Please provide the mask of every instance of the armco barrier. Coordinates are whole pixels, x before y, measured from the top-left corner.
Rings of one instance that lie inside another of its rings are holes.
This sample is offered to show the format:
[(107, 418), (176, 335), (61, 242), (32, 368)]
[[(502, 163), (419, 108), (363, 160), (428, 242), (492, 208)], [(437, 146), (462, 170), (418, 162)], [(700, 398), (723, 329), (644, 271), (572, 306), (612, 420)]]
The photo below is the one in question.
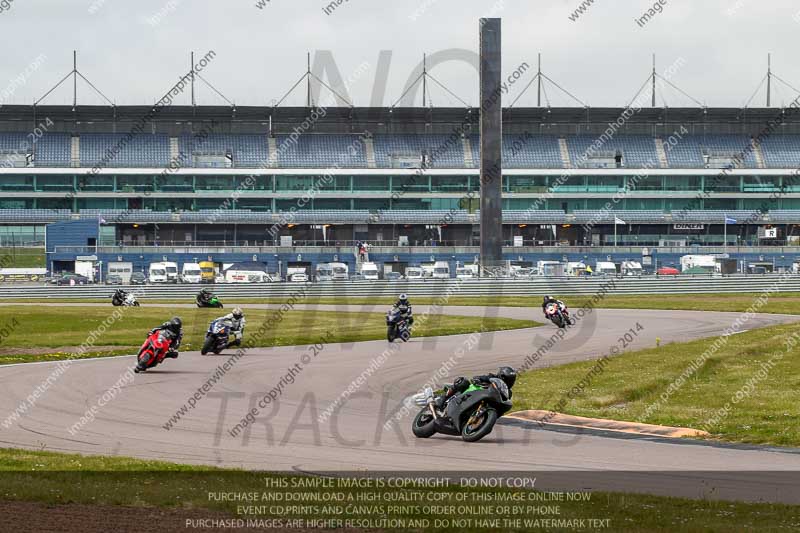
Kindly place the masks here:
[[(572, 278), (504, 279), (399, 281), (349, 281), (313, 283), (307, 289), (307, 297), (335, 297), (339, 298), (393, 296), (403, 292), (413, 296), (435, 297), (449, 292), (456, 296), (539, 296), (547, 293), (557, 295), (597, 294), (604, 286), (608, 294), (675, 294), (760, 292), (778, 285), (777, 292), (800, 292), (800, 274), (782, 278), (778, 275), (760, 275), (755, 276), (707, 277), (682, 277)], [(144, 298), (193, 298), (201, 287), (209, 287), (222, 298), (281, 298), (297, 292), (301, 283), (282, 283), (261, 284), (177, 285), (153, 285), (129, 287), (130, 290), (144, 291)], [(16, 285), (0, 285), (0, 299), (65, 298), (85, 299), (110, 297), (116, 287), (101, 285), (66, 287), (20, 284)]]

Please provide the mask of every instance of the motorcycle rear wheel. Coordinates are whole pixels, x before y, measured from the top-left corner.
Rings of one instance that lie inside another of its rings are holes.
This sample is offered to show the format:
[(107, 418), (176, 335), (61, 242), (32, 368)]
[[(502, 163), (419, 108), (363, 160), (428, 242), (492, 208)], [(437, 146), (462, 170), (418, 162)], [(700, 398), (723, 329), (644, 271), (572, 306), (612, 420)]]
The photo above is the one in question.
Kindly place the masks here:
[(435, 422), (429, 408), (425, 407), (415, 417), (412, 424), (412, 431), (415, 436), (419, 438), (428, 438), (436, 433)]
[(480, 440), (491, 432), (498, 418), (497, 410), (488, 407), (478, 423), (473, 425), (465, 424), (462, 430), (462, 439), (466, 442), (476, 442)]

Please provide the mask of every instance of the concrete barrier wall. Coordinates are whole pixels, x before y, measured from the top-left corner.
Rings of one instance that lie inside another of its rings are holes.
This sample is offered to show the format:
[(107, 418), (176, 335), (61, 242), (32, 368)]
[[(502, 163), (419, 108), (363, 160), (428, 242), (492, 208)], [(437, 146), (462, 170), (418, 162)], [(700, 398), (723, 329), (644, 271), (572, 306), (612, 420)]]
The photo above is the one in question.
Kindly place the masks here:
[[(307, 297), (354, 297), (393, 296), (403, 292), (413, 296), (435, 297), (450, 294), (460, 296), (540, 296), (544, 294), (567, 295), (593, 294), (602, 291), (612, 294), (676, 294), (761, 292), (767, 290), (774, 292), (800, 292), (800, 276), (763, 275), (759, 276), (703, 277), (579, 278), (540, 278), (528, 280), (505, 279), (398, 281), (349, 281), (314, 283), (307, 286), (306, 293)], [(246, 298), (259, 297), (284, 298), (296, 293), (305, 285), (287, 282), (262, 284), (178, 285), (152, 285), (131, 287), (127, 289), (143, 291), (145, 298), (193, 298), (202, 287), (209, 287), (222, 298)], [(116, 287), (101, 285), (70, 287), (47, 286), (26, 284), (14, 285), (0, 285), (0, 299), (59, 298), (89, 299), (110, 297)]]

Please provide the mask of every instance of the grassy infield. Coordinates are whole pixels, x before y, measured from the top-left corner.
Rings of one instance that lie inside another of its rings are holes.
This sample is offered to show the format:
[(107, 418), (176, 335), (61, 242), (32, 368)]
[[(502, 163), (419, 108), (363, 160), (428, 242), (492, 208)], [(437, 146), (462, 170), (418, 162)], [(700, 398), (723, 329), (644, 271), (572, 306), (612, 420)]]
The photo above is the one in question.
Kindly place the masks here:
[[(790, 324), (733, 335), (658, 409), (643, 420), (650, 423), (706, 428), (705, 422), (751, 380), (752, 390), (736, 403), (725, 418), (707, 428), (716, 439), (764, 444), (800, 446), (800, 353), (786, 349), (785, 341), (800, 329)], [(186, 487), (196, 486), (185, 477), (161, 476), (143, 471), (182, 471), (208, 477), (208, 470), (223, 476), (223, 471), (189, 466), (139, 461), (125, 458), (87, 457), (16, 450), (0, 450), (0, 469), (5, 485), (0, 498), (40, 501), (154, 505), (176, 505), (235, 511), (230, 505), (208, 503), (206, 493), (194, 493)], [(796, 506), (697, 501), (636, 495), (595, 494), (590, 502), (561, 505), (561, 517), (611, 517), (612, 529), (640, 530), (764, 530), (800, 527)], [(625, 354), (611, 360), (586, 388), (566, 405), (563, 411), (573, 414), (637, 421), (680, 374), (715, 340), (711, 339), (684, 343), (674, 343)], [(594, 363), (582, 362), (525, 373), (515, 388), (516, 408), (549, 408), (586, 375)], [(638, 296), (609, 297), (600, 304), (606, 308), (623, 308), (745, 311), (758, 294), (642, 297)], [(61, 309), (58, 322), (39, 323), (48, 335), (26, 340), (40, 346), (77, 343), (89, 324), (107, 315), (107, 309)], [(141, 480), (135, 493), (115, 489), (120, 481), (90, 474), (86, 484), (65, 483), (64, 473), (50, 472), (31, 479), (30, 470), (55, 471), (91, 470), (132, 472)], [(382, 337), (383, 323), (365, 324), (368, 313), (357, 313), (350, 321), (332, 320), (320, 328), (334, 327), (344, 341)], [(105, 337), (102, 343), (128, 345), (165, 310), (141, 308), (125, 326)], [(482, 305), (536, 306), (539, 300), (519, 297), (453, 298), (451, 305)], [(274, 344), (298, 344), (310, 335), (297, 310), (290, 330), (268, 341)], [(765, 309), (771, 312), (800, 314), (800, 297), (776, 294)], [(477, 326), (466, 319), (450, 323), (430, 324), (429, 335), (468, 330)], [(774, 366), (762, 380), (752, 381), (761, 364), (772, 359)], [(205, 310), (191, 311), (193, 321), (203, 325), (213, 314)], [(7, 316), (18, 316), (27, 311), (8, 307), (0, 309), (0, 326)], [(236, 490), (245, 490), (259, 481), (254, 478), (249, 482), (240, 478)], [(28, 321), (46, 320), (41, 310), (32, 309)], [(4, 346), (24, 340), (16, 332), (3, 341)], [(189, 332), (190, 342), (197, 342), (203, 332), (198, 328)], [(314, 318), (315, 325), (330, 318), (323, 311)], [(581, 297), (570, 297), (573, 309), (581, 306)], [(524, 326), (506, 321), (508, 327)], [(429, 303), (418, 297), (416, 304)], [(366, 304), (387, 303), (364, 300)], [(72, 318), (63, 321), (64, 312)], [(330, 303), (323, 300), (308, 303)]]
[[(112, 307), (82, 307), (38, 308), (34, 306), (3, 305), (0, 310), (0, 364), (65, 359), (68, 353), (50, 348), (78, 346), (86, 341), (89, 334), (111, 315)], [(333, 313), (329, 311), (295, 310), (286, 312), (279, 325), (270, 328), (256, 340), (258, 346), (302, 345), (317, 343), (324, 333), (332, 333), (327, 342), (336, 343), (381, 339), (386, 337), (384, 314), (363, 312), (349, 313)], [(89, 357), (134, 353), (142, 343), (146, 332), (176, 314), (182, 317), (184, 324), (184, 350), (199, 350), (209, 321), (229, 311), (216, 309), (180, 308), (144, 306), (137, 308), (117, 308), (124, 316), (113, 323), (95, 342), (96, 348), (90, 348), (84, 356)], [(500, 330), (537, 326), (533, 321), (494, 318), (439, 315), (431, 315), (427, 321), (418, 321), (419, 328), (415, 328), (415, 336), (430, 336), (449, 335), (477, 331), (481, 329)], [(274, 315), (274, 310), (249, 309), (245, 306), (248, 330), (252, 332)], [(14, 327), (14, 319), (20, 325)]]

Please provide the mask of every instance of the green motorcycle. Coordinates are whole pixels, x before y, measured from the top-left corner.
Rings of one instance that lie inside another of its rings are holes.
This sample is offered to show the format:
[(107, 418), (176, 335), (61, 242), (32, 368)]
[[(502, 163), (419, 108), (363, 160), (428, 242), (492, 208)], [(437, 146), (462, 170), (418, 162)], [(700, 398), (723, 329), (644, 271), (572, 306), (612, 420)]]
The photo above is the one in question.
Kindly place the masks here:
[(197, 307), (202, 308), (222, 308), (224, 307), (222, 303), (217, 296), (212, 294), (208, 295), (205, 295), (201, 292), (196, 298)]

